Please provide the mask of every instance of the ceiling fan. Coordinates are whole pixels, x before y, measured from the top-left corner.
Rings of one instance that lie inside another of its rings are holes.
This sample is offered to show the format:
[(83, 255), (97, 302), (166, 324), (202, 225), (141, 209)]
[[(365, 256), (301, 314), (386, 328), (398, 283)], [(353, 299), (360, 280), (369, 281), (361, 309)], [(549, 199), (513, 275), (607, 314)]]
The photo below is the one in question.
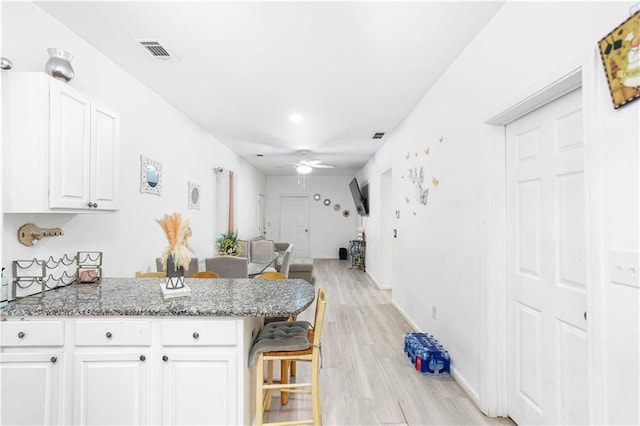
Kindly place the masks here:
[(298, 176), (298, 184), (302, 184), (303, 187), (306, 187), (306, 175), (312, 172), (314, 168), (320, 169), (321, 168), (327, 169), (328, 168), (335, 168), (335, 165), (323, 164), (321, 160), (307, 160), (303, 158), (308, 154), (307, 150), (299, 153), (302, 157), (302, 159), (297, 162), (287, 162), (286, 165), (279, 167), (292, 167), (296, 169)]
[(297, 162), (286, 162), (287, 165), (281, 167), (294, 167), (298, 173), (303, 175), (308, 174), (315, 168), (335, 168), (334, 165), (325, 164), (320, 160), (306, 160), (303, 158), (307, 155), (306, 151), (301, 153), (303, 159)]

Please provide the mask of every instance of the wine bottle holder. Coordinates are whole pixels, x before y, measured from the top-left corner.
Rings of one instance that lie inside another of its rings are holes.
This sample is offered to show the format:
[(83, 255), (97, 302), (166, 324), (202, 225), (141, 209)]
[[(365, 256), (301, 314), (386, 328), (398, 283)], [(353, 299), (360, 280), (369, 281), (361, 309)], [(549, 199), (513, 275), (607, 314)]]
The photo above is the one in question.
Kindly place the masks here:
[(102, 276), (102, 252), (77, 252), (75, 256), (71, 257), (67, 254), (56, 260), (52, 255), (47, 259), (16, 260), (12, 262), (13, 279), (12, 284), (12, 295), (14, 299), (37, 294), (43, 295), (47, 291), (75, 283), (100, 283)]

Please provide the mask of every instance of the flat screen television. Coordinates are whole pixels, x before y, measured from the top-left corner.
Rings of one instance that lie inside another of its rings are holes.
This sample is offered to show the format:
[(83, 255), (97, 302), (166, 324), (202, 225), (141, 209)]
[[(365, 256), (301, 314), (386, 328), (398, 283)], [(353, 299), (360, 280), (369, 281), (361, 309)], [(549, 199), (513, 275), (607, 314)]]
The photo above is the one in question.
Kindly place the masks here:
[(369, 211), (368, 200), (363, 195), (361, 191), (356, 178), (354, 177), (350, 183), (349, 186), (354, 202), (357, 213), (361, 216), (369, 216)]

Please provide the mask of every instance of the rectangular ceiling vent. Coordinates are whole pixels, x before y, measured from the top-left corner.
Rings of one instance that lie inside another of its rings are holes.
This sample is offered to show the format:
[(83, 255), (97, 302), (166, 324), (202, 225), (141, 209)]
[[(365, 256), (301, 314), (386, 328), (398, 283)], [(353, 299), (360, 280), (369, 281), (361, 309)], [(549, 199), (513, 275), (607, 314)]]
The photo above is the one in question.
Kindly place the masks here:
[(385, 134), (384, 132), (378, 132), (373, 134), (372, 139), (382, 139)]
[(149, 39), (142, 40), (138, 39), (137, 41), (153, 58), (161, 60), (177, 61), (177, 58), (171, 55), (166, 48), (162, 45), (160, 41), (156, 40), (147, 40)]

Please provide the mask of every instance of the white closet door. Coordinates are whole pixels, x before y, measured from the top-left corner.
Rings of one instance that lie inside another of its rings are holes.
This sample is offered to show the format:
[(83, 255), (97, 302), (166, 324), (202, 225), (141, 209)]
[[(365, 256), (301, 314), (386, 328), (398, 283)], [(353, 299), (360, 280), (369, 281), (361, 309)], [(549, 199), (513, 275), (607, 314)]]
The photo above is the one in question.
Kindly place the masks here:
[(508, 249), (509, 353), (509, 415), (519, 424), (588, 424), (587, 338), (585, 314), (586, 310), (586, 290), (589, 282), (588, 271), (586, 216), (581, 91), (576, 91), (507, 125), (507, 213), (509, 225)]

